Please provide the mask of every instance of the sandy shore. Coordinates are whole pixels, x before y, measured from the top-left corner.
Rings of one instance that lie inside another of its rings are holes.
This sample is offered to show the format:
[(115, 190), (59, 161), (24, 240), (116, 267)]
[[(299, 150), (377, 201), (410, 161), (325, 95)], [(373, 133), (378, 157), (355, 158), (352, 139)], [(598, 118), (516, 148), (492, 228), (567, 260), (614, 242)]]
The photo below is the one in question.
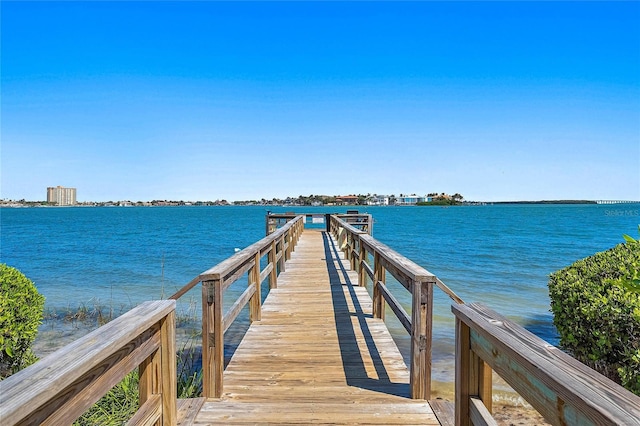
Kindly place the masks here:
[[(494, 388), (492, 414), (498, 425), (505, 426), (524, 426), (549, 425), (542, 416), (500, 378), (494, 374)], [(449, 401), (454, 401), (454, 384), (450, 382), (433, 382), (432, 398), (440, 398)]]

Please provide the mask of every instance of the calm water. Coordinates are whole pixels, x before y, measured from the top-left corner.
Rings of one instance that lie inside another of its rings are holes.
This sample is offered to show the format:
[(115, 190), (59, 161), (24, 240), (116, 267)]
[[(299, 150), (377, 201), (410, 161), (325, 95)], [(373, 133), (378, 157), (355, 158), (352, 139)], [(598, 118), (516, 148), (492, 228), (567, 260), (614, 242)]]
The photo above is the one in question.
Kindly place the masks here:
[[(106, 208), (0, 208), (1, 240), (0, 261), (19, 269), (32, 280), (46, 297), (46, 311), (63, 315), (82, 306), (92, 309), (101, 305), (118, 314), (142, 301), (170, 295), (200, 273), (264, 236), (266, 207), (154, 207)], [(548, 275), (576, 260), (607, 249), (623, 241), (622, 234), (638, 235), (640, 204), (620, 205), (498, 205), (451, 207), (369, 207), (359, 209), (374, 214), (374, 237), (434, 273), (467, 302), (481, 302), (519, 323), (549, 342), (557, 343), (550, 312), (547, 288)], [(435, 380), (450, 381), (453, 346), (453, 325), (449, 300), (436, 291), (434, 341)], [(82, 326), (67, 326), (62, 334), (50, 320), (42, 326), (37, 348), (45, 353), (86, 331)], [(200, 313), (199, 288), (186, 297), (179, 308), (185, 316)], [(409, 354), (408, 336), (390, 314), (389, 325), (405, 357)], [(230, 329), (229, 344), (234, 346), (247, 322), (246, 315), (235, 331)], [(301, 212), (344, 212), (346, 208), (297, 208)], [(409, 308), (410, 300), (403, 288), (396, 284), (396, 296)], [(289, 211), (293, 208), (268, 208), (273, 211)], [(240, 285), (230, 288), (238, 294), (243, 290)]]

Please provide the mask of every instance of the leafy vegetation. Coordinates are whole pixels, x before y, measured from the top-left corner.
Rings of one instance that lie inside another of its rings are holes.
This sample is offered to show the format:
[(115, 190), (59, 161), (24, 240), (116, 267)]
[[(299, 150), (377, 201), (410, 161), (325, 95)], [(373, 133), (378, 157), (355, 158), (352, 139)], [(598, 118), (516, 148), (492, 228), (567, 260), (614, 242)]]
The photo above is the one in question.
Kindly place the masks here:
[(431, 199), (431, 201), (422, 202), (418, 202), (417, 205), (422, 206), (448, 206), (457, 205), (462, 204), (463, 196), (458, 193), (451, 196), (449, 196), (443, 193), (439, 194), (433, 193), (428, 195)]
[(549, 287), (554, 323), (561, 337), (560, 344), (582, 362), (592, 367), (621, 384), (634, 393), (640, 395), (640, 249), (640, 241), (625, 235), (626, 242), (611, 249), (578, 261), (568, 267), (554, 273), (550, 276)]
[(18, 371), (35, 362), (37, 358), (32, 351), (31, 346), (36, 336), (43, 316), (44, 298), (37, 290), (33, 282), (18, 270), (5, 264), (0, 264), (0, 379)]
[[(631, 263), (629, 266), (629, 274), (620, 278), (619, 279), (619, 284), (626, 288), (628, 290), (640, 294), (640, 262), (636, 259), (632, 259)], [(623, 236), (626, 241), (628, 246), (635, 250), (640, 250), (640, 241), (633, 238), (628, 235)], [(639, 227), (639, 234), (640, 232), (640, 225)]]

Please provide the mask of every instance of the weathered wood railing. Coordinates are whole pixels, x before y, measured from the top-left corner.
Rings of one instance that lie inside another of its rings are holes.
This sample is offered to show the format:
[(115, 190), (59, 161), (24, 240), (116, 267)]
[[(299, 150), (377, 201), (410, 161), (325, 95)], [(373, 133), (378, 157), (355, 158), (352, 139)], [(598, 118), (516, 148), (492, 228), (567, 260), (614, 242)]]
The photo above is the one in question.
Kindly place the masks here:
[[(358, 271), (358, 285), (365, 286), (368, 278), (373, 284), (373, 315), (383, 319), (386, 303), (411, 336), (410, 384), (412, 398), (430, 399), (433, 287), (437, 286), (453, 300), (452, 310), (456, 318), (455, 422), (458, 426), (496, 424), (492, 416), (492, 370), (496, 372), (553, 425), (591, 425), (609, 424), (640, 425), (640, 398), (636, 396), (505, 318), (479, 304), (466, 304), (433, 274), (391, 249), (337, 215), (330, 215), (328, 224), (352, 269)], [(131, 371), (138, 367), (140, 379), (140, 408), (128, 424), (176, 425), (177, 420), (175, 326), (175, 300), (164, 300), (144, 303), (104, 326), (66, 346), (31, 366), (0, 382), (0, 420), (2, 424), (68, 424), (81, 415)], [(177, 299), (202, 282), (203, 318), (203, 397), (221, 397), (223, 389), (224, 351), (224, 334), (244, 306), (249, 305), (250, 321), (259, 320), (261, 315), (261, 283), (269, 277), (270, 288), (277, 288), (277, 274), (283, 270), (304, 228), (304, 215), (289, 220), (279, 229), (198, 276), (170, 298)], [(412, 308), (410, 316), (384, 284), (387, 271), (412, 294)], [(223, 312), (223, 291), (248, 272), (248, 287), (227, 312)], [(260, 267), (266, 255), (265, 268)]]
[[(303, 222), (307, 224), (310, 218), (313, 224), (317, 220), (321, 221), (326, 224), (327, 231), (329, 231), (329, 227), (331, 214), (307, 213), (276, 213), (268, 212), (266, 218), (266, 235), (270, 234), (291, 220), (299, 216), (303, 216)], [(371, 235), (373, 228), (373, 219), (371, 214), (363, 213), (358, 213), (355, 211), (350, 211), (347, 213), (334, 214), (338, 217), (359, 230), (364, 231)]]
[[(345, 252), (345, 257), (350, 263), (352, 270), (358, 271), (359, 285), (365, 287), (368, 277), (373, 284), (373, 315), (377, 318), (384, 318), (385, 301), (411, 336), (410, 375), (410, 384), (412, 399), (429, 399), (431, 395), (431, 366), (433, 295), (434, 285), (440, 288), (456, 303), (463, 303), (460, 298), (436, 277), (425, 269), (376, 240), (365, 232), (356, 228), (336, 215), (330, 217), (330, 228), (337, 241), (339, 248)], [(412, 295), (412, 311), (410, 317), (395, 297), (390, 293), (385, 284), (387, 271)], [(369, 264), (372, 259), (373, 269)]]
[(80, 416), (131, 371), (139, 366), (140, 384), (140, 408), (128, 424), (152, 424), (173, 425), (177, 424), (176, 395), (175, 300), (146, 302), (25, 369), (0, 382), (0, 422), (4, 425), (52, 425), (69, 424)]
[[(434, 283), (453, 300), (452, 309), (456, 317), (455, 421), (457, 426), (497, 424), (492, 417), (492, 374), (494, 370), (553, 425), (640, 425), (640, 398), (514, 323), (485, 307), (475, 304), (467, 305), (440, 280), (421, 267), (337, 217), (331, 216), (330, 228), (352, 269), (358, 271), (359, 285), (366, 285), (367, 276), (373, 284), (373, 316), (384, 319), (385, 301), (411, 336), (411, 395), (417, 399), (429, 399), (431, 376), (431, 340), (433, 289)], [(384, 284), (387, 271), (412, 294), (412, 313), (408, 314)]]
[[(304, 227), (303, 216), (296, 216), (281, 228), (201, 274), (169, 298), (177, 299), (201, 282), (202, 286), (202, 339), (203, 397), (221, 397), (223, 390), (224, 356), (224, 334), (245, 306), (249, 303), (249, 321), (256, 321), (261, 319), (261, 285), (268, 277), (270, 288), (277, 288), (277, 275), (285, 270), (285, 263), (290, 257)], [(223, 311), (224, 290), (248, 272), (248, 286), (227, 312)], [(261, 261), (266, 256), (266, 267), (261, 270)]]
[(493, 368), (499, 375), (553, 425), (640, 425), (640, 398), (509, 320), (480, 304), (452, 305), (452, 310), (456, 318), (456, 355), (455, 406), (456, 426), (496, 424), (491, 414), (492, 385), (491, 374)]

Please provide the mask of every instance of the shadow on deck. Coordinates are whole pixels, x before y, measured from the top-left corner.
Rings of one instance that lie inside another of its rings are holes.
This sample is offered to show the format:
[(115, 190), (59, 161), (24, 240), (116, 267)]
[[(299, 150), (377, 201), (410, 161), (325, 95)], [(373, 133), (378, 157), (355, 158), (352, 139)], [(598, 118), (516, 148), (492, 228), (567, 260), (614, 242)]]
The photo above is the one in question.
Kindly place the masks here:
[[(355, 291), (353, 283), (339, 255), (340, 252), (336, 246), (335, 240), (331, 239), (327, 233), (323, 232), (323, 237), (325, 256), (332, 296), (334, 311), (334, 319), (339, 340), (344, 371), (348, 385), (361, 388), (403, 397), (410, 398), (409, 383), (392, 382), (386, 369), (381, 355), (371, 333), (367, 319), (374, 318), (370, 312), (365, 312)], [(364, 360), (357, 342), (353, 319), (357, 319), (357, 324), (363, 335), (367, 351), (373, 362), (377, 378), (370, 377), (364, 364)], [(351, 304), (347, 303), (347, 296)], [(350, 304), (354, 309), (349, 309)]]

